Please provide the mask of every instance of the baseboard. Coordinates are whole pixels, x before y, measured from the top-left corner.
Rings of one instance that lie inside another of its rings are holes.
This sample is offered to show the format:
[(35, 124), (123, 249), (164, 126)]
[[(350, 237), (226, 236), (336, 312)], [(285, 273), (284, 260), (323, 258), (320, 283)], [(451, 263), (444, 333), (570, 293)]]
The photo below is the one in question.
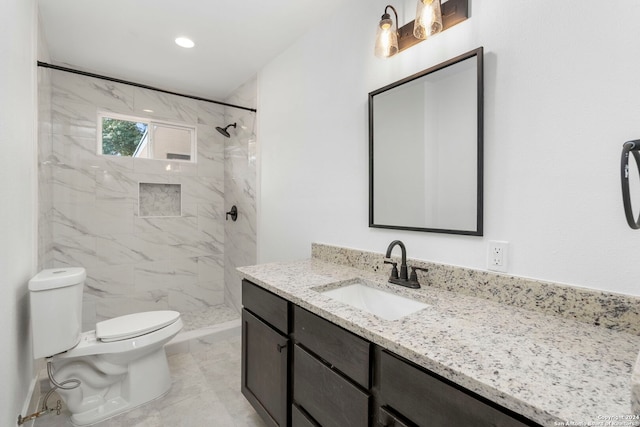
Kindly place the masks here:
[[(23, 417), (25, 417), (36, 412), (38, 409), (39, 402), (41, 397), (41, 393), (39, 385), (39, 376), (38, 374), (31, 380), (27, 396), (23, 405), (21, 415)], [(21, 425), (24, 427), (33, 427), (35, 421), (35, 420), (30, 420)], [(16, 425), (17, 423), (17, 417), (16, 419)]]

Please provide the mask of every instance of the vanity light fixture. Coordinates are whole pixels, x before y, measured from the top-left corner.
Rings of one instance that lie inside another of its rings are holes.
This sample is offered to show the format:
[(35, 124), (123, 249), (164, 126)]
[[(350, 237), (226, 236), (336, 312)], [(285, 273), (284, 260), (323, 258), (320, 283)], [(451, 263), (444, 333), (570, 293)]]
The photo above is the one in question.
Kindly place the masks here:
[[(399, 28), (396, 9), (392, 5), (387, 5), (378, 25), (374, 52), (377, 57), (386, 58), (394, 55), (418, 43), (467, 19), (468, 15), (468, 6), (469, 0), (449, 0), (442, 3), (438, 0), (417, 0), (416, 19)], [(393, 10), (396, 19), (395, 23), (391, 18), (388, 12), (389, 8)]]

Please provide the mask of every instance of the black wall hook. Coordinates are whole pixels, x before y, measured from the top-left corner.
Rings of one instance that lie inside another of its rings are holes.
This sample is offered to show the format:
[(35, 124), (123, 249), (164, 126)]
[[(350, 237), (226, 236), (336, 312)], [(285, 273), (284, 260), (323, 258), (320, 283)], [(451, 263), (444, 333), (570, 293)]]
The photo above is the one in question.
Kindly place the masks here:
[(230, 211), (228, 212), (226, 212), (226, 220), (230, 219), (229, 218), (230, 215), (232, 220), (232, 221), (236, 222), (238, 215), (238, 211), (236, 205), (233, 205)]

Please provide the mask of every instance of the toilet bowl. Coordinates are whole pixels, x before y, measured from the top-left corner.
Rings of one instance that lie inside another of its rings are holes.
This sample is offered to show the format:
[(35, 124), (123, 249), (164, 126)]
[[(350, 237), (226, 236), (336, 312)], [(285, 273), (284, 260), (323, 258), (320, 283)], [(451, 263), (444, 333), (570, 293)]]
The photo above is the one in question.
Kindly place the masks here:
[(54, 385), (70, 380), (79, 380), (79, 386), (58, 388), (57, 392), (65, 402), (71, 414), (71, 423), (82, 426), (93, 424), (141, 405), (162, 396), (170, 390), (171, 380), (164, 345), (182, 329), (183, 324), (178, 312), (169, 310), (135, 313), (97, 323), (95, 330), (80, 333), (81, 315), (81, 294), (86, 272), (81, 268), (43, 270), (29, 282), (32, 321), (34, 358), (45, 357), (51, 365), (50, 374)]
[[(145, 315), (172, 320), (172, 322), (156, 330), (127, 338), (113, 339), (102, 337), (95, 332), (100, 330), (101, 323), (96, 324), (97, 330), (82, 333), (78, 345), (66, 352), (53, 356), (50, 361), (53, 365), (53, 377), (59, 382), (69, 379), (78, 379), (82, 384), (77, 388), (69, 390), (57, 390), (72, 414), (71, 421), (77, 425), (89, 425), (141, 405), (164, 395), (170, 390), (171, 382), (164, 345), (180, 331), (183, 325), (178, 313), (174, 311), (159, 311), (133, 314), (109, 320), (105, 322), (127, 320), (132, 333), (136, 333), (138, 321)], [(125, 334), (127, 329), (119, 329)]]

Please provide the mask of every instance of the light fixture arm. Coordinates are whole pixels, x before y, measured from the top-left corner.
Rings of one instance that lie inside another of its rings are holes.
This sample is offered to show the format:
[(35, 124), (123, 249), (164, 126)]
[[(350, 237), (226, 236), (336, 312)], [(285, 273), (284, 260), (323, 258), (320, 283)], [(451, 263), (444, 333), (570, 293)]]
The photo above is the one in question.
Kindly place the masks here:
[(385, 8), (384, 14), (382, 18), (384, 19), (389, 16), (388, 9), (391, 8), (395, 16), (395, 21), (394, 21), (396, 29), (396, 33), (398, 33), (399, 26), (398, 22), (398, 15), (396, 9), (391, 5), (387, 5)]

